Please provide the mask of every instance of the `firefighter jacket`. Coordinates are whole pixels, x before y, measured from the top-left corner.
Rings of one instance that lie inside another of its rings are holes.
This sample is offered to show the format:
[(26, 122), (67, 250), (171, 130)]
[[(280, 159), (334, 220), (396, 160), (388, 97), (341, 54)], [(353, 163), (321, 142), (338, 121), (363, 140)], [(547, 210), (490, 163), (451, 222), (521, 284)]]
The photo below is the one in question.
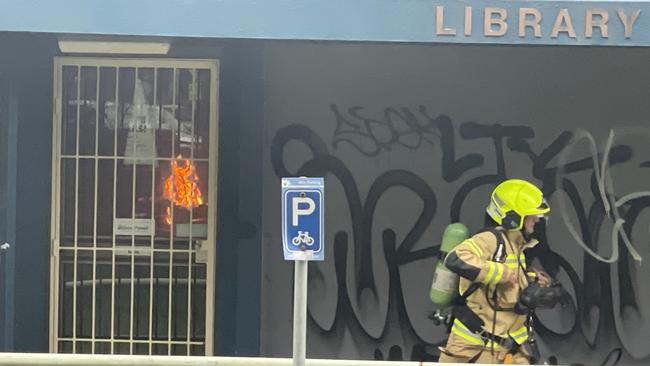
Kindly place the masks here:
[[(535, 273), (528, 273), (526, 269), (526, 261), (524, 250), (537, 245), (537, 240), (526, 241), (521, 231), (510, 231), (500, 230), (496, 232), (487, 231), (479, 233), (464, 241), (453, 249), (445, 258), (445, 265), (451, 270), (460, 276), (459, 291), (462, 295), (474, 281), (481, 284), (466, 300), (467, 307), (484, 322), (483, 331), (504, 338), (510, 338), (518, 344), (522, 344), (528, 337), (527, 328), (525, 324), (526, 316), (514, 313), (514, 308), (520, 293), (528, 284), (528, 276)], [(461, 319), (455, 319), (451, 329), (453, 333), (471, 343), (483, 346), (487, 344), (486, 338), (468, 329)], [(504, 236), (504, 253), (500, 253), (501, 261), (494, 261), (498, 245), (496, 234)], [(516, 278), (516, 284), (508, 283), (508, 279), (513, 273)]]

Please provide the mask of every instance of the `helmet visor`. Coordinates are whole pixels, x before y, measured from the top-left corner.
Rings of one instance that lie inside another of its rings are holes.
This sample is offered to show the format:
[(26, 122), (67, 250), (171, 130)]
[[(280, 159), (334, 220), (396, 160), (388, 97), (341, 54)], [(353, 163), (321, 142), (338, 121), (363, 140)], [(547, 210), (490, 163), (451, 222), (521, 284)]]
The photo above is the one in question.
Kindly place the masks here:
[(538, 206), (538, 210), (542, 211), (542, 210), (547, 212), (550, 211), (550, 207), (547, 202), (546, 199), (547, 198), (542, 198), (542, 201), (539, 207)]
[(548, 226), (549, 218), (549, 214), (550, 208), (545, 198), (544, 199), (543, 197), (542, 202), (539, 207), (538, 205), (537, 212), (542, 211), (534, 216), (537, 216), (540, 220), (544, 220)]

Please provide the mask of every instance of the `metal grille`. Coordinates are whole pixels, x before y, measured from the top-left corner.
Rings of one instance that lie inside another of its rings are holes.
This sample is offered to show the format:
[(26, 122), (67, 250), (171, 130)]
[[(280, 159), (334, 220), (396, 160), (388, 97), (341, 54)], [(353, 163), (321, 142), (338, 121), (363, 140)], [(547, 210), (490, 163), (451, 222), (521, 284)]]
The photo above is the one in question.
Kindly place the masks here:
[(212, 339), (215, 217), (217, 61), (143, 60), (75, 58), (57, 58), (55, 64), (55, 95), (52, 222), (51, 347), (52, 352), (173, 355), (212, 355)]

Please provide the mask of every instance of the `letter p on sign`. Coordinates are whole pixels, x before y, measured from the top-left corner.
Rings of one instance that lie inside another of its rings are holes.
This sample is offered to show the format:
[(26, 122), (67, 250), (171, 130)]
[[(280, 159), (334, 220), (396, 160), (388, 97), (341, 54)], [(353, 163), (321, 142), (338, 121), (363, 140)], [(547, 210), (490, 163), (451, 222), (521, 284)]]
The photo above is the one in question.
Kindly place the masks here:
[[(308, 197), (292, 197), (292, 213), (293, 211), (292, 220), (292, 226), (298, 226), (299, 221), (299, 216), (307, 216), (313, 213), (315, 209), (315, 204), (314, 200)], [(307, 207), (303, 207), (306, 203)]]

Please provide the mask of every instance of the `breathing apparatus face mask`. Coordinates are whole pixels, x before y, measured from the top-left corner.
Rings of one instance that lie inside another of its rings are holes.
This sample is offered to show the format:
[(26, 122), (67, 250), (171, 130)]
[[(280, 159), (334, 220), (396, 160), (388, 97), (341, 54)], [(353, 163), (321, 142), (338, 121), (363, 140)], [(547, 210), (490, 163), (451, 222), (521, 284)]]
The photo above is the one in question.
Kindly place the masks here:
[(547, 226), (548, 226), (550, 218), (547, 212), (544, 214), (540, 214), (536, 215), (539, 219), (538, 224), (537, 222), (536, 226), (542, 223)]
[(528, 233), (524, 225), (522, 225), (521, 231), (526, 241), (530, 241), (532, 238), (536, 238), (542, 232), (543, 232), (548, 225), (548, 214), (539, 214), (534, 216), (539, 217), (539, 220), (534, 226), (532, 233)]
[(523, 290), (518, 301), (515, 305), (514, 313), (521, 314), (525, 314), (529, 311), (537, 309), (549, 309), (555, 307), (559, 302), (563, 308), (568, 305), (570, 301), (570, 296), (559, 282), (555, 281), (549, 286), (543, 286), (538, 283), (540, 282), (534, 281), (527, 288)]
[[(548, 226), (549, 222), (549, 212), (547, 211), (543, 213), (533, 214), (527, 216), (534, 216), (539, 220), (535, 224), (533, 228), (533, 232), (529, 234), (526, 230), (525, 226), (525, 220), (522, 224), (521, 232), (522, 232), (526, 240), (530, 240), (531, 238), (535, 237), (535, 234), (539, 234), (541, 232)], [(537, 210), (547, 210), (549, 206), (545, 198), (542, 198), (542, 201)]]

